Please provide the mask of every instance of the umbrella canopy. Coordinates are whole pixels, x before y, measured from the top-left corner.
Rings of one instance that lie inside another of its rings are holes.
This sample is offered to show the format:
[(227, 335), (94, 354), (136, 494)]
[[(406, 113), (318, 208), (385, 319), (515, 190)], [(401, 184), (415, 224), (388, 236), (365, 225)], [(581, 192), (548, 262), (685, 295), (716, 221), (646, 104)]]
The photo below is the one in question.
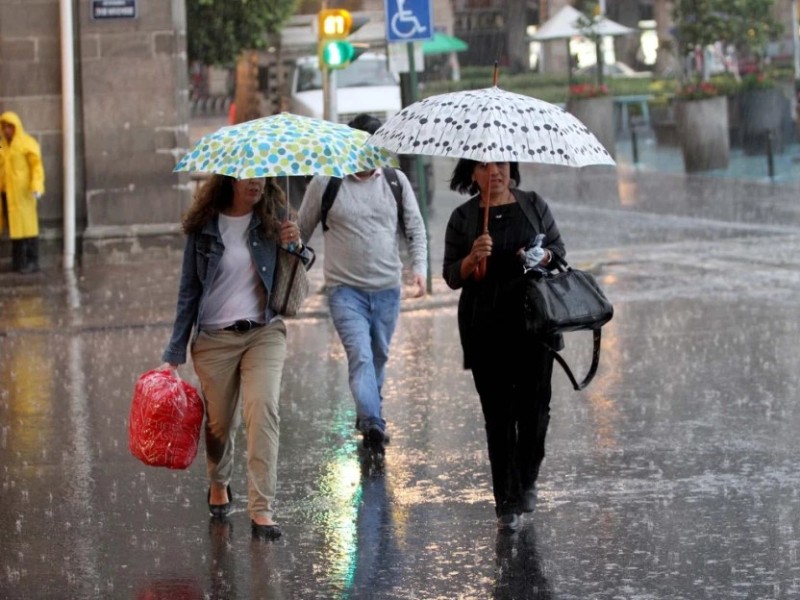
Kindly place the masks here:
[[(530, 39), (536, 41), (546, 41), (569, 38), (584, 35), (579, 25), (579, 21), (584, 14), (567, 4), (550, 19), (546, 21)], [(594, 32), (602, 36), (616, 36), (632, 34), (637, 30), (603, 17), (593, 26)]]
[(400, 154), (418, 154), (472, 159), (481, 162), (529, 162), (579, 167), (589, 165), (615, 165), (613, 158), (595, 136), (576, 117), (557, 106), (535, 98), (505, 91), (495, 86), (490, 88), (463, 91), (433, 96), (411, 104), (389, 119), (367, 141)]
[(175, 172), (215, 173), (242, 179), (261, 177), (312, 175), (324, 175), (338, 177), (387, 165), (398, 166), (398, 161), (390, 152), (366, 143), (369, 134), (342, 124), (283, 112), (279, 114), (225, 127), (202, 137), (191, 151), (181, 159), (174, 169)]
[[(505, 91), (496, 86), (497, 72), (495, 66), (494, 87), (457, 92), (433, 96), (411, 104), (389, 119), (367, 141), (401, 154), (418, 154), (473, 159), (479, 162), (528, 162), (579, 167), (589, 165), (615, 165), (613, 158), (595, 136), (576, 117), (557, 106), (535, 98)], [(489, 203), (485, 203), (483, 214), (483, 231), (488, 233)], [(475, 276), (482, 279), (486, 272), (486, 260), (482, 258)]]
[(442, 54), (447, 53), (464, 51), (468, 49), (468, 45), (465, 41), (453, 36), (438, 32), (435, 32), (433, 39), (422, 42), (422, 50), (424, 55)]

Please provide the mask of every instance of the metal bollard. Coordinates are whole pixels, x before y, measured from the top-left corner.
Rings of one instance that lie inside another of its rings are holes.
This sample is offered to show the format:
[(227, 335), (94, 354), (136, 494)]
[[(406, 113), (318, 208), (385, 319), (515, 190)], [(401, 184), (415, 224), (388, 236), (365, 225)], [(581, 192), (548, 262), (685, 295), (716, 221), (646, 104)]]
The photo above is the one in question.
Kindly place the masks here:
[(768, 174), (770, 178), (774, 178), (775, 173), (774, 168), (773, 141), (773, 132), (769, 130), (766, 137), (766, 144), (768, 167)]

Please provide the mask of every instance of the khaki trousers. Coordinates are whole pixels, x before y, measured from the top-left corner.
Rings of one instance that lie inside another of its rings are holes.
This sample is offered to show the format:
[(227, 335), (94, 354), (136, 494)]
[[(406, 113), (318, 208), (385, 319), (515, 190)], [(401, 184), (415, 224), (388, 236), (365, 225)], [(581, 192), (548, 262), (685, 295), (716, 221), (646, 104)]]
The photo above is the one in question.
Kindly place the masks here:
[(279, 445), (279, 400), (282, 372), (287, 352), (286, 327), (282, 320), (276, 320), (267, 325), (244, 333), (220, 330), (200, 332), (191, 349), (194, 368), (200, 381), (206, 412), (205, 434), (208, 480), (221, 486), (228, 485), (233, 474), (234, 463), (235, 435), (243, 414), (246, 439), (248, 491), (248, 509), (251, 519), (261, 515), (272, 519), (277, 481), (277, 460)]

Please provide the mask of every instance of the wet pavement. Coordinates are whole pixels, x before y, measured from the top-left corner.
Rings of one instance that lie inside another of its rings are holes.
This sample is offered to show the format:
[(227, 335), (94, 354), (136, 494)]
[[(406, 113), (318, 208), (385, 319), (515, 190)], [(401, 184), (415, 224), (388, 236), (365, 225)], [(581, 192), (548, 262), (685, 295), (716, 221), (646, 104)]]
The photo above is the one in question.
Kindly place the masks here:
[[(241, 443), (233, 482), (235, 510), (228, 526), (208, 522), (203, 451), (187, 471), (144, 467), (127, 450), (127, 421), (134, 381), (141, 372), (157, 366), (173, 317), (179, 258), (173, 255), (158, 263), (97, 267), (68, 276), (56, 270), (26, 277), (0, 273), (0, 598), (7, 599), (452, 599), (800, 599), (800, 415), (796, 409), (800, 379), (800, 185), (789, 181), (771, 183), (745, 176), (704, 177), (632, 166), (621, 158), (619, 168), (572, 170), (522, 166), (523, 186), (548, 196), (573, 264), (593, 270), (615, 306), (615, 318), (605, 327), (599, 375), (585, 392), (573, 392), (563, 372), (555, 371), (553, 411), (537, 509), (514, 536), (496, 533), (480, 407), (469, 374), (461, 369), (454, 293), (441, 283), (442, 238), (449, 211), (463, 199), (444, 190), (452, 161), (435, 160), (437, 190), (429, 218), (434, 292), (425, 300), (405, 299), (387, 373), (384, 410), (393, 436), (383, 466), (372, 463), (359, 452), (343, 352), (318, 292), (289, 327), (289, 355), (284, 372), (277, 516), (285, 536), (274, 544), (250, 539)], [(589, 363), (590, 335), (568, 334), (565, 355), (579, 371)], [(311, 270), (318, 289), (322, 269)], [(324, 253), (319, 236), (310, 243)], [(195, 383), (190, 367), (182, 375)]]

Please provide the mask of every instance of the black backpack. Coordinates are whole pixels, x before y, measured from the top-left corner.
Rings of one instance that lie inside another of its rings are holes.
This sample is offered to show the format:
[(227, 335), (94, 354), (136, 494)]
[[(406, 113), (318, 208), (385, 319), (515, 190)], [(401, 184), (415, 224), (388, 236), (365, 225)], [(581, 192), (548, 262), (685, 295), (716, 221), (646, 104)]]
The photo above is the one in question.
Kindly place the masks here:
[[(396, 172), (394, 168), (388, 167), (383, 167), (382, 171), (387, 181), (397, 203), (398, 219), (400, 230), (406, 238), (404, 219), (403, 198), (403, 189)], [(342, 182), (342, 178), (331, 177), (322, 196), (321, 205), (321, 221), (324, 232), (330, 228), (327, 225), (327, 215), (337, 195)]]

